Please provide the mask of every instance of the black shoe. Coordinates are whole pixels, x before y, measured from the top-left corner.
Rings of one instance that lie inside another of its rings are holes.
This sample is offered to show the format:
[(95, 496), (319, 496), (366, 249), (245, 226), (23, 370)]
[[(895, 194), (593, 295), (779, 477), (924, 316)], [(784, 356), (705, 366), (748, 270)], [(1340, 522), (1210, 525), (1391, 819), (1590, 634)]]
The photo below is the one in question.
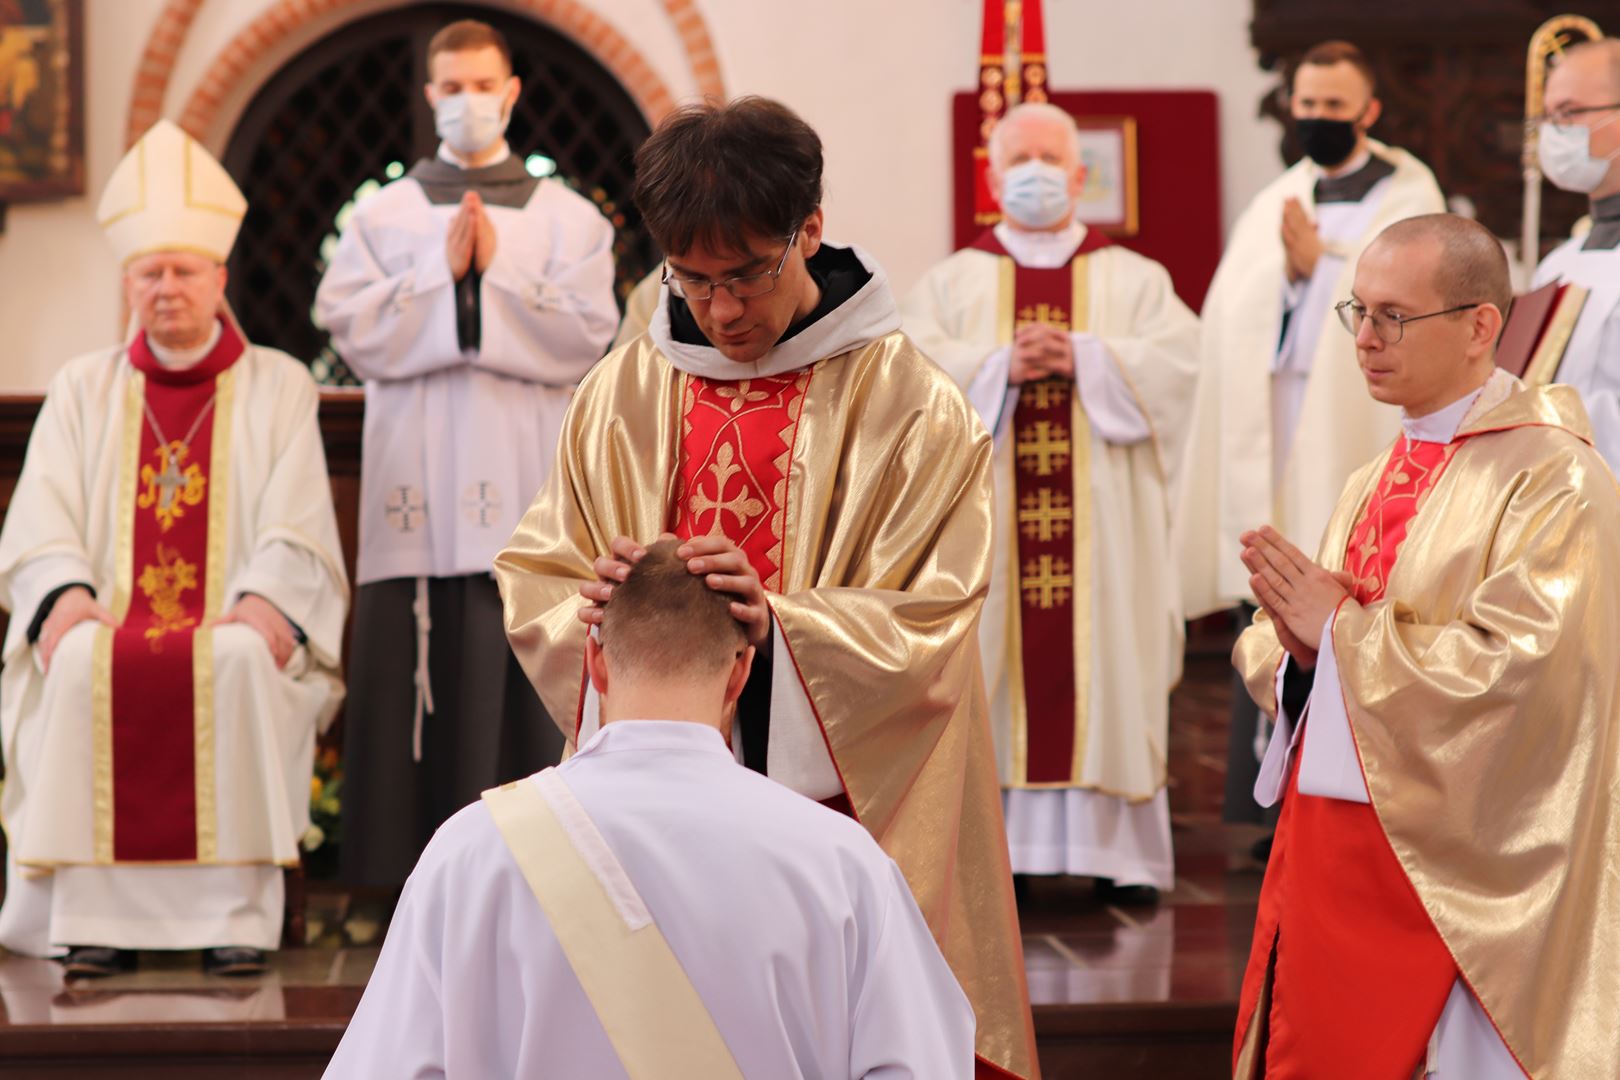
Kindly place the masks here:
[(135, 970), (138, 955), (133, 951), (100, 946), (72, 946), (59, 961), (63, 967), (65, 977), (70, 979), (103, 977), (126, 973)]
[(1144, 907), (1156, 905), (1160, 898), (1160, 892), (1156, 887), (1144, 884), (1128, 885), (1122, 886), (1107, 878), (1096, 878), (1096, 893), (1103, 902), (1117, 905), (1133, 907)]
[(238, 946), (227, 946), (203, 950), (202, 963), (203, 972), (208, 975), (241, 976), (263, 974), (267, 967), (266, 953), (258, 948)]

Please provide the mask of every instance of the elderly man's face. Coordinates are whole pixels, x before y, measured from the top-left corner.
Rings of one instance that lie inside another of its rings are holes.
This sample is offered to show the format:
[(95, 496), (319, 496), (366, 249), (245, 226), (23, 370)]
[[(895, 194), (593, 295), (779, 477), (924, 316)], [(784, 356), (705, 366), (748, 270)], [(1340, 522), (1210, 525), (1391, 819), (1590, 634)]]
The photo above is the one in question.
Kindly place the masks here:
[(1572, 114), (1567, 111), (1620, 104), (1620, 80), (1608, 54), (1600, 50), (1586, 50), (1573, 54), (1554, 68), (1546, 83), (1544, 105), (1546, 115), (1562, 125), (1579, 125), (1589, 129), (1589, 153), (1596, 158), (1617, 157), (1617, 162), (1611, 162), (1606, 187), (1613, 186), (1620, 177), (1620, 117), (1620, 108)]
[(203, 256), (182, 252), (159, 252), (136, 258), (126, 267), (124, 277), (126, 300), (142, 327), (156, 344), (169, 349), (184, 349), (197, 347), (206, 341), (223, 302), (226, 277), (225, 267)]
[(991, 162), (988, 177), (991, 190), (998, 202), (1002, 202), (1004, 178), (1007, 171), (1028, 161), (1038, 160), (1062, 169), (1069, 178), (1068, 191), (1071, 202), (1078, 199), (1084, 183), (1085, 169), (1078, 156), (1074, 138), (1066, 126), (1057, 120), (1038, 116), (1025, 116), (1017, 120), (999, 140), (997, 160)]
[[(745, 251), (712, 250), (700, 242), (688, 251), (666, 255), (672, 285), (686, 294), (686, 303), (703, 334), (720, 353), (736, 363), (756, 363), (778, 342), (793, 322), (813, 309), (815, 295), (806, 261), (820, 249), (823, 216), (819, 207), (799, 228), (789, 244), (789, 237), (751, 236)], [(760, 295), (737, 297), (719, 283), (737, 277), (754, 279), (740, 284), (745, 294), (772, 283), (758, 276), (777, 272), (773, 288)], [(713, 289), (708, 299), (693, 299), (691, 295)]]
[[(1466, 393), (1468, 352), (1473, 335), (1472, 309), (1415, 322), (1403, 328), (1399, 342), (1387, 343), (1376, 333), (1377, 318), (1365, 318), (1356, 337), (1357, 357), (1372, 398), (1399, 407), (1421, 416), (1449, 404)], [(1373, 316), (1420, 316), (1449, 309), (1437, 285), (1443, 253), (1439, 242), (1425, 239), (1405, 242), (1376, 242), (1363, 253), (1355, 274), (1353, 296)]]

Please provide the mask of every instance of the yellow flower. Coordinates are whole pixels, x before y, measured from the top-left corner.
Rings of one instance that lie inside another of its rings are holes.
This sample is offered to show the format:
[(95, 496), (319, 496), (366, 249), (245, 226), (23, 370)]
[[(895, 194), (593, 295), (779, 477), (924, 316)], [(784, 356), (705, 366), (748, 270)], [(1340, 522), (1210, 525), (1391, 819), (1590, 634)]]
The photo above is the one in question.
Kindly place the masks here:
[(317, 776), (312, 776), (311, 781), (311, 802), (318, 800), (321, 796), (323, 787), (321, 779)]

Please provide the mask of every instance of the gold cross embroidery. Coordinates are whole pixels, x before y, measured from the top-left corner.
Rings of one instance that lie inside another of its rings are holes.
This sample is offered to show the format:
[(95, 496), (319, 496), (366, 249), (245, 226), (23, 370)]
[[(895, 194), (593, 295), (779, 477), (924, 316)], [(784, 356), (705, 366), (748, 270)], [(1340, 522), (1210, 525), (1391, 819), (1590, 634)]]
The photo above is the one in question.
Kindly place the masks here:
[(1040, 476), (1050, 476), (1058, 469), (1065, 467), (1068, 463), (1071, 447), (1068, 430), (1064, 425), (1043, 420), (1034, 422), (1033, 431), (1020, 434), (1016, 447), (1016, 453), (1022, 467)]
[(745, 405), (767, 400), (771, 395), (767, 391), (750, 390), (751, 380), (741, 380), (735, 388), (730, 386), (721, 386), (716, 389), (717, 396), (730, 401), (730, 410), (734, 413), (739, 412)]
[(1074, 582), (1067, 560), (1043, 554), (1026, 562), (1021, 584), (1026, 605), (1044, 610), (1067, 604)]
[(1061, 407), (1067, 404), (1068, 398), (1067, 383), (1057, 379), (1043, 379), (1035, 382), (1025, 383), (1022, 391), (1031, 407), (1044, 410)]
[(1047, 488), (1042, 488), (1035, 492), (1024, 495), (1017, 515), (1024, 538), (1041, 542), (1047, 542), (1064, 537), (1068, 532), (1074, 516), (1068, 496)]
[(1049, 325), (1067, 329), (1069, 325), (1070, 316), (1061, 306), (1044, 303), (1040, 303), (1019, 309), (1016, 326), (1021, 327), (1031, 325)]
[(704, 514), (714, 510), (716, 516), (707, 534), (719, 535), (724, 533), (723, 516), (728, 511), (738, 518), (739, 529), (745, 526), (749, 520), (763, 513), (766, 508), (763, 502), (748, 495), (746, 487), (731, 499), (724, 499), (724, 491), (731, 476), (741, 470), (741, 466), (734, 463), (734, 452), (731, 443), (722, 443), (717, 452), (715, 461), (709, 465), (707, 471), (715, 477), (716, 482), (712, 496), (700, 487), (689, 499), (689, 507), (695, 522)]

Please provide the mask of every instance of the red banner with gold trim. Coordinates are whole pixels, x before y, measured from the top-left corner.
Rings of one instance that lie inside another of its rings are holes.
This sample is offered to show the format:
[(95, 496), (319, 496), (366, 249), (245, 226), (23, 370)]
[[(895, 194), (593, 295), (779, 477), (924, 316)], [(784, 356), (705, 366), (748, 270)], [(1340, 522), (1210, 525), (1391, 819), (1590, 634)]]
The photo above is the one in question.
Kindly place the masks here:
[(221, 424), (228, 426), (230, 371), (245, 349), (241, 338), (226, 320), (217, 346), (200, 362), (184, 371), (167, 371), (155, 360), (143, 334), (129, 348), (130, 363), (144, 375), (124, 422), (140, 425), (139, 441), (126, 435), (126, 446), (138, 445), (137, 462), (125, 464), (125, 504), (133, 517), (123, 533), (129, 544), (122, 553), (121, 625), (110, 633), (108, 685), (98, 739), (111, 758), (100, 780), (111, 787), (102, 800), (111, 814), (98, 841), (98, 857), (115, 862), (208, 862), (212, 821), (200, 822), (200, 811), (211, 812), (212, 766), (212, 652), (201, 645), (196, 633), (216, 612), (208, 609), (220, 591), (210, 578), (223, 574), (223, 517), (214, 476), (227, 462), (217, 459), (215, 437)]
[(1024, 101), (1038, 102), (1047, 101), (1047, 71), (1042, 0), (984, 0), (978, 87), (980, 111), (979, 137), (973, 156), (976, 223), (992, 224), (1000, 219), (999, 206), (988, 185), (988, 143), (991, 131), (1008, 109)]

